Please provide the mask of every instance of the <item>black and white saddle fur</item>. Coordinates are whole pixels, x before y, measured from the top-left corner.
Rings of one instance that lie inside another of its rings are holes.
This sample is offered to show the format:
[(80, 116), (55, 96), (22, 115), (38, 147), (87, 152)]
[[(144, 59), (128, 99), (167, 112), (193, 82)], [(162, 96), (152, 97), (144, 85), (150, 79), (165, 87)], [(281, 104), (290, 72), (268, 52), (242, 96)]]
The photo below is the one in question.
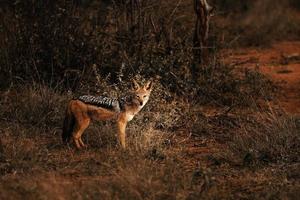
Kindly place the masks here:
[(123, 109), (126, 99), (127, 98), (123, 97), (119, 99), (115, 98), (111, 98), (103, 96), (98, 96), (86, 95), (82, 95), (84, 96), (80, 96), (77, 98), (76, 99), (88, 104), (100, 107), (106, 108), (112, 110), (116, 112), (120, 112)]

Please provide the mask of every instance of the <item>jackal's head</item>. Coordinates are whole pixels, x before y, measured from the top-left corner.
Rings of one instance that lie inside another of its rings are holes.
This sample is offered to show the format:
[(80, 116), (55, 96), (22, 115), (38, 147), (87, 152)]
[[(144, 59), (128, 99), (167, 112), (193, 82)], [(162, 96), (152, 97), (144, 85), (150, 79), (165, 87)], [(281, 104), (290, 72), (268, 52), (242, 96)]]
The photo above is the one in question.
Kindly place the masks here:
[(141, 107), (142, 107), (146, 104), (149, 99), (150, 94), (152, 90), (153, 83), (152, 81), (148, 81), (144, 86), (140, 86), (134, 79), (133, 82), (133, 87), (134, 93), (133, 91), (134, 99), (138, 101)]

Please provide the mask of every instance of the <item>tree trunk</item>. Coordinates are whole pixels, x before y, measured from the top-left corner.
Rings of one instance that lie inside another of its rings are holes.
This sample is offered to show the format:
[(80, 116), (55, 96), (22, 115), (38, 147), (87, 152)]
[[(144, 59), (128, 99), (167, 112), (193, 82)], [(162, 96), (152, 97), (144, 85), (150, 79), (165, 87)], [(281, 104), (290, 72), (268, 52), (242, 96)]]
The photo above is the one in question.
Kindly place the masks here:
[(196, 75), (198, 70), (197, 70), (199, 65), (201, 65), (207, 61), (207, 41), (209, 29), (209, 23), (212, 11), (213, 11), (213, 7), (212, 7), (208, 4), (206, 0), (194, 0), (194, 9), (196, 17), (195, 28), (193, 42), (194, 63), (193, 65), (192, 72), (195, 76)]

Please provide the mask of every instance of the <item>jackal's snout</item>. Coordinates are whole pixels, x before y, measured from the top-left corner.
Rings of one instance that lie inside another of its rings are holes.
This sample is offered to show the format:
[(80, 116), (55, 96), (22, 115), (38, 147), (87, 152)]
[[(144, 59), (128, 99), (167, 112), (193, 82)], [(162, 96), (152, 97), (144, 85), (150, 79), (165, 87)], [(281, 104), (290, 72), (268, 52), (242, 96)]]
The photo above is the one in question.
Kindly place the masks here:
[(142, 106), (143, 104), (143, 100), (141, 98), (137, 97), (136, 99), (138, 104)]
[(139, 103), (141, 107), (143, 104), (144, 103), (142, 98), (138, 95), (136, 95), (137, 104), (138, 103)]

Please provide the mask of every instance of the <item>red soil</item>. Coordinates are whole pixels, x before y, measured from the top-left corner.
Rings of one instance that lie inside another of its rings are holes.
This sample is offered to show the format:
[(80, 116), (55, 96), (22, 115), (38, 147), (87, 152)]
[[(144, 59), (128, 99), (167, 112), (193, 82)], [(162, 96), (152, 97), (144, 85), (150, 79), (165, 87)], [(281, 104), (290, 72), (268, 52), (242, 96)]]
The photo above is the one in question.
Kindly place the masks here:
[(235, 63), (243, 65), (249, 67), (257, 67), (260, 71), (269, 76), (276, 82), (281, 82), (282, 90), (283, 91), (279, 96), (279, 100), (280, 104), (288, 113), (295, 114), (300, 114), (300, 41), (292, 41), (288, 42), (281, 42), (273, 45), (269, 48), (260, 49), (256, 48), (249, 48), (234, 50), (230, 50), (226, 52), (226, 62)]

